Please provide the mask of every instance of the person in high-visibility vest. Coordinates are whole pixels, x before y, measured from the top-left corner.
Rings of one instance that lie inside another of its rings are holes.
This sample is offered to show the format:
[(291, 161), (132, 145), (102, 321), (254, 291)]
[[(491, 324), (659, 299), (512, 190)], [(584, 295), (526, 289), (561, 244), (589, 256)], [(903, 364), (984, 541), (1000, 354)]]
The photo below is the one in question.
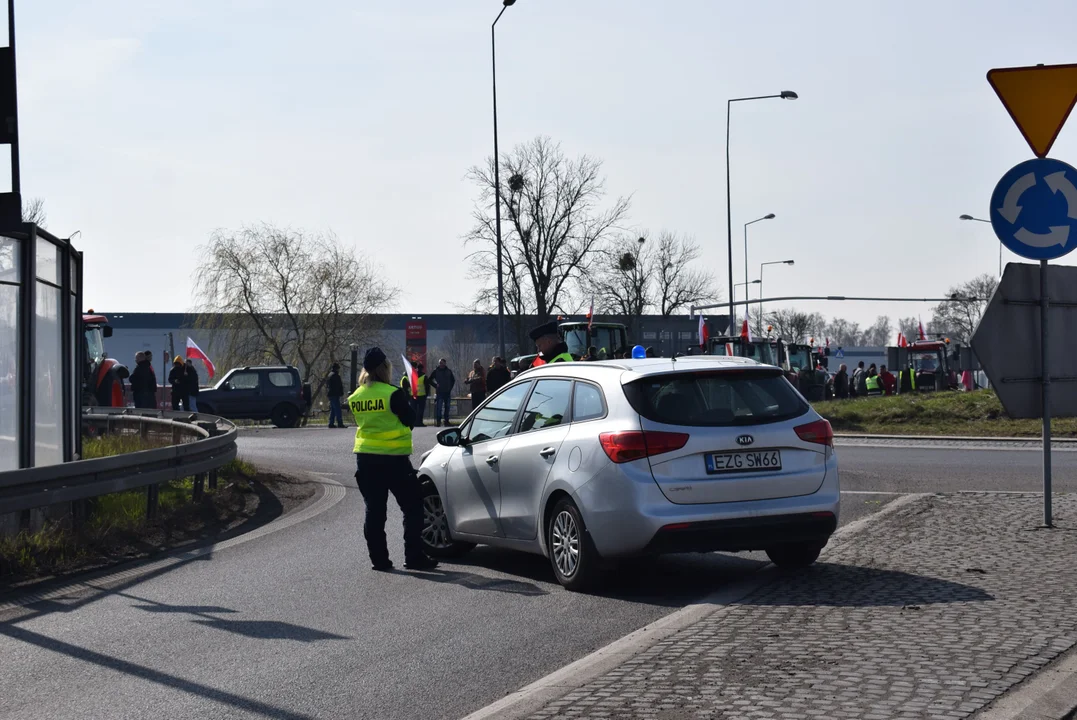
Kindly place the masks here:
[(866, 373), (865, 382), (868, 396), (877, 396), (883, 394), (883, 385), (877, 373), (875, 364), (873, 362)]
[(388, 494), (393, 494), (404, 516), (404, 538), (405, 568), (422, 570), (433, 569), (438, 564), (424, 553), (422, 543), (423, 514), (420, 482), (410, 461), (414, 413), (407, 392), (391, 384), (392, 368), (383, 351), (376, 347), (366, 351), (357, 389), (347, 400), (357, 427), (353, 451), (357, 461), (356, 481), (366, 506), (364, 533), (373, 569), (379, 571), (392, 571), (384, 528), (386, 520)]
[(422, 363), (416, 363), (415, 368), (418, 378), (417, 389), (415, 393), (412, 392), (410, 379), (406, 373), (401, 375), (400, 387), (407, 394), (410, 399), (415, 416), (415, 420), (414, 427), (425, 427), (423, 420), (425, 411), (427, 396), (426, 378)]
[(552, 321), (535, 328), (528, 335), (536, 344), (538, 355), (530, 367), (538, 367), (546, 364), (558, 362), (572, 362), (574, 359), (568, 351), (568, 347), (561, 338), (558, 332), (557, 322)]

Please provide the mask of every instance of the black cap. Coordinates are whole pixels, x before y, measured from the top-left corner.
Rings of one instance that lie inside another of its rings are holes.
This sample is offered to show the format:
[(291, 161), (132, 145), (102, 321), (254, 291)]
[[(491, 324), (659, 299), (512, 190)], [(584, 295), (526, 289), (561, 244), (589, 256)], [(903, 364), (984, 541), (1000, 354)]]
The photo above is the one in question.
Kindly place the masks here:
[(382, 350), (376, 346), (366, 351), (363, 362), (363, 368), (369, 372), (372, 372), (386, 361), (386, 356)]
[(332, 370), (334, 371), (339, 370), (340, 366), (339, 363), (333, 363), (331, 367)]
[(558, 327), (556, 321), (550, 321), (531, 330), (529, 334), (530, 339), (534, 341), (542, 337), (549, 335), (558, 335)]

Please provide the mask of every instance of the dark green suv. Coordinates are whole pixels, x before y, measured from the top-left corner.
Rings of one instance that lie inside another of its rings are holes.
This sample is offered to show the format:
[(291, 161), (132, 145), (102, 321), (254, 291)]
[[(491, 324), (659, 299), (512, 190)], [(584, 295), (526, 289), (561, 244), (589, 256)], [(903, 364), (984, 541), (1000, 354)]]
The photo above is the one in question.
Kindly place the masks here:
[(199, 412), (231, 419), (271, 420), (279, 428), (295, 427), (310, 405), (310, 386), (302, 384), (298, 369), (290, 366), (239, 367), (228, 371), (214, 388), (201, 391), (197, 397)]

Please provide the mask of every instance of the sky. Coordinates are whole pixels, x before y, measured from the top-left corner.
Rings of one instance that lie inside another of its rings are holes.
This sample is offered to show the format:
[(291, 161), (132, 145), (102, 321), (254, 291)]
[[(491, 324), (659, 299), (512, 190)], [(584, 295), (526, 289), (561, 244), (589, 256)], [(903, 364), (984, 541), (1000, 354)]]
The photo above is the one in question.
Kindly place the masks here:
[[(962, 212), (988, 218), (990, 194), (1003, 172), (1033, 155), (984, 77), (994, 67), (1077, 62), (1073, 41), (1077, 4), (1069, 0), (1017, 3), (998, 0), (824, 3), (624, 0), (518, 0), (497, 24), (499, 133), (502, 151), (542, 134), (560, 142), (568, 155), (590, 154), (603, 160), (609, 195), (631, 195), (630, 230), (673, 231), (693, 237), (702, 248), (701, 262), (726, 292), (725, 100), (795, 90), (801, 99), (736, 103), (730, 130), (735, 282), (744, 281), (743, 223), (772, 212), (777, 217), (749, 228), (749, 279), (758, 278), (760, 262), (795, 259), (795, 265), (766, 268), (765, 295), (874, 295), (932, 297), (980, 273), (997, 273), (999, 245), (988, 224), (959, 221)], [(490, 24), (502, 6), (498, 0), (337, 1), (203, 0), (20, 0), (16, 19), (23, 196), (44, 198), (49, 229), (85, 252), (85, 303), (101, 311), (175, 312), (191, 309), (200, 247), (214, 230), (264, 222), (335, 234), (381, 264), (384, 277), (404, 290), (397, 311), (413, 314), (450, 312), (473, 297), (463, 242), (477, 194), (465, 171), (491, 154)], [(799, 302), (796, 307), (869, 324), (878, 315), (930, 315), (930, 304)], [(1077, 120), (1070, 119), (1050, 156), (1077, 164)]]

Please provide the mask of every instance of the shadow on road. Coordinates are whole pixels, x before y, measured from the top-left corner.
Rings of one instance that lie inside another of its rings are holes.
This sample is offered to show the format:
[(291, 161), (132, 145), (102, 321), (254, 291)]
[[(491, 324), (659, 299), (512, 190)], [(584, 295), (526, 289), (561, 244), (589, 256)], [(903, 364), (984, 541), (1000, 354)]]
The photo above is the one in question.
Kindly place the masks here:
[[(611, 563), (607, 569), (604, 584), (593, 595), (664, 607), (678, 607), (720, 588), (762, 567), (765, 562), (749, 557), (718, 553), (702, 553), (638, 558)], [(461, 576), (456, 579), (438, 579), (433, 573), (420, 576), (442, 582), (453, 582), (479, 590), (491, 590), (537, 596), (562, 591), (556, 582), (549, 560), (542, 556), (499, 548), (480, 546), (461, 558), (445, 563), (443, 567), (461, 566), (479, 568), (513, 576), (522, 580), (498, 580), (479, 575), (448, 570), (443, 574)], [(523, 588), (505, 589), (522, 585), (529, 590), (521, 592)], [(499, 587), (499, 583), (512, 585)]]
[(773, 606), (886, 607), (898, 607), (916, 611), (920, 606), (945, 603), (982, 602), (995, 599), (992, 595), (980, 588), (956, 582), (898, 571), (867, 567), (826, 563), (819, 563), (809, 568), (783, 573), (778, 579), (761, 590), (739, 601), (740, 605)]
[(499, 592), (527, 596), (541, 596), (549, 594), (548, 591), (534, 584), (515, 580), (499, 578), (492, 578), (472, 573), (458, 572), (439, 568), (432, 571), (413, 574), (413, 577), (434, 582), (455, 584), (469, 589)]

